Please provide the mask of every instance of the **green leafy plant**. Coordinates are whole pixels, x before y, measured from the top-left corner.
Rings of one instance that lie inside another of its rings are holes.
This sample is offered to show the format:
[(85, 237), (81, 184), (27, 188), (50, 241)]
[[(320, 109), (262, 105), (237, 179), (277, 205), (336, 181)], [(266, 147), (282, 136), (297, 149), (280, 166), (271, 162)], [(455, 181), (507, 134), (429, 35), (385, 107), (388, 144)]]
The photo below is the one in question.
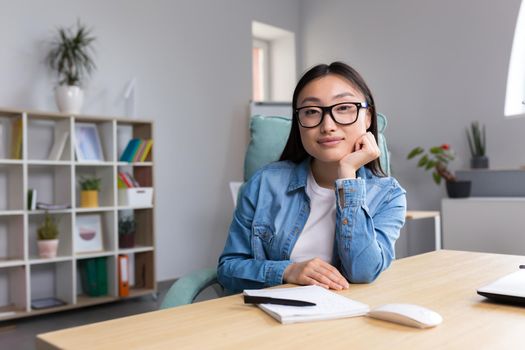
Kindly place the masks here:
[(100, 191), (101, 182), (101, 178), (95, 177), (82, 177), (79, 181), (82, 191)]
[(119, 219), (119, 235), (126, 235), (135, 233), (136, 229), (136, 220), (132, 217), (124, 217)]
[(416, 147), (409, 152), (407, 159), (411, 159), (420, 156), (417, 165), (427, 171), (432, 170), (432, 176), (435, 183), (439, 185), (443, 177), (446, 181), (456, 181), (456, 177), (448, 169), (448, 163), (455, 159), (455, 154), (448, 144), (442, 144), (444, 145), (432, 147), (427, 151), (421, 147)]
[(470, 128), (471, 129), (467, 128), (466, 131), (470, 152), (472, 157), (481, 157), (485, 156), (486, 148), (486, 143), (485, 126), (480, 124), (480, 123), (476, 121), (471, 123)]
[(46, 60), (50, 68), (57, 73), (60, 85), (80, 85), (84, 78), (92, 73), (96, 67), (92, 57), (93, 51), (92, 44), (96, 37), (91, 36), (90, 30), (84, 25), (77, 21), (76, 29), (61, 27), (57, 28), (57, 35), (51, 45), (51, 49), (47, 56)]
[(58, 235), (59, 235), (58, 224), (58, 220), (57, 220), (50, 215), (49, 215), (47, 211), (45, 213), (44, 220), (40, 227), (39, 227), (37, 231), (39, 241), (40, 240), (50, 240), (57, 239)]

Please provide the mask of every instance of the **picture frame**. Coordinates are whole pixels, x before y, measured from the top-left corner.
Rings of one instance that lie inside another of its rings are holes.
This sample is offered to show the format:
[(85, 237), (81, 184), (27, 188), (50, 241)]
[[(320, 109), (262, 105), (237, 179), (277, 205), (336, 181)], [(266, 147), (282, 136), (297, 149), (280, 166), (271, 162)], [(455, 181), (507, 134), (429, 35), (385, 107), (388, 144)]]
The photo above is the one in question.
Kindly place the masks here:
[(75, 151), (78, 162), (101, 162), (105, 160), (97, 127), (95, 123), (75, 123)]
[(80, 215), (76, 217), (74, 247), (75, 253), (99, 252), (104, 250), (101, 217), (98, 213), (91, 215)]

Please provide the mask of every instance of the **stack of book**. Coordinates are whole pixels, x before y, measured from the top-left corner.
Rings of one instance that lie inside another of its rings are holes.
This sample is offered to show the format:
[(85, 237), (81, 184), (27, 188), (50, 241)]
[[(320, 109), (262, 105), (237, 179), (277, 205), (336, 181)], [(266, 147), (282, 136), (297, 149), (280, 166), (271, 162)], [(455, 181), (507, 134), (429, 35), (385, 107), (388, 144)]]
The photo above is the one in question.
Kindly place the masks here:
[(152, 139), (146, 139), (133, 138), (129, 142), (121, 156), (119, 161), (130, 162), (144, 162), (147, 158), (151, 150), (153, 142)]
[(118, 187), (119, 189), (132, 188), (136, 188), (140, 187), (140, 185), (130, 173), (122, 171), (118, 171)]

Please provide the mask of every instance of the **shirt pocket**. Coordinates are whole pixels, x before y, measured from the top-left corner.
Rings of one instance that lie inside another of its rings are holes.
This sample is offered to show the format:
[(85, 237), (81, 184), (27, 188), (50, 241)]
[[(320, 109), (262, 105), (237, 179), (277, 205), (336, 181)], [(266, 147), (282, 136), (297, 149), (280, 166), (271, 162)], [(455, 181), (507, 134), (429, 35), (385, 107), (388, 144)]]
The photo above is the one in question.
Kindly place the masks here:
[(253, 229), (251, 242), (253, 255), (255, 259), (260, 260), (267, 260), (270, 255), (271, 249), (272, 244), (274, 239), (274, 232), (270, 226), (266, 225), (254, 225)]

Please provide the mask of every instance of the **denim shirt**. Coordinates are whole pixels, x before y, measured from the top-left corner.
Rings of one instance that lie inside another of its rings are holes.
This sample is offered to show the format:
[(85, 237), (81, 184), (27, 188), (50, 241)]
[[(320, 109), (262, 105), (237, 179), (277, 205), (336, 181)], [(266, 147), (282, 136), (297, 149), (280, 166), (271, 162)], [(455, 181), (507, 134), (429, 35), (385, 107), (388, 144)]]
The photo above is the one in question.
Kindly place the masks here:
[[(288, 161), (284, 161), (272, 163), (258, 170), (244, 186), (235, 211), (224, 250), (219, 259), (218, 268), (218, 280), (223, 287), (232, 292), (273, 286), (283, 283), (283, 274), (286, 267), (292, 263), (290, 256), (293, 248), (304, 227), (310, 212), (310, 200), (305, 191), (310, 164), (310, 158), (298, 164)], [(406, 192), (393, 177), (377, 177), (368, 169), (362, 166), (357, 173), (357, 179), (337, 180), (335, 186), (336, 202), (336, 219), (333, 264), (350, 283), (369, 283), (388, 267), (395, 256), (394, 245), (405, 220), (406, 208)], [(344, 199), (342, 207), (340, 194)]]

